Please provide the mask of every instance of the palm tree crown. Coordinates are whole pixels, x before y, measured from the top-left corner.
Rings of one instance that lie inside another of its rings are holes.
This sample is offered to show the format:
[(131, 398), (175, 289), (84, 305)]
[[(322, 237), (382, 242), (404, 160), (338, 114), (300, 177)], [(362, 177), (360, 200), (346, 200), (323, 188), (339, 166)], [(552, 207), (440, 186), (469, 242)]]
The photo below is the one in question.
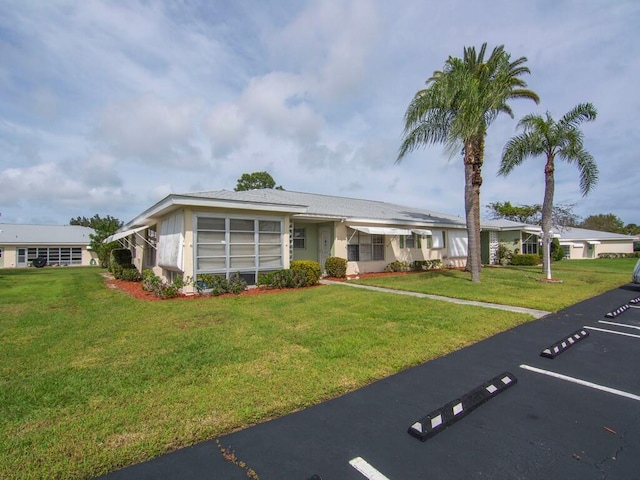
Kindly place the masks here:
[(594, 121), (597, 115), (595, 107), (590, 103), (583, 103), (575, 107), (556, 122), (547, 110), (544, 118), (539, 115), (531, 114), (524, 117), (519, 121), (517, 128), (523, 128), (523, 133), (512, 138), (504, 147), (501, 165), (499, 171), (499, 175), (507, 175), (527, 158), (544, 155), (548, 162), (546, 170), (555, 171), (555, 158), (560, 159), (577, 166), (580, 176), (580, 189), (583, 196), (587, 195), (597, 182), (598, 176), (598, 168), (592, 156), (583, 146), (583, 132), (577, 127), (584, 121)]
[(527, 58), (521, 57), (512, 62), (502, 46), (494, 48), (489, 58), (485, 60), (487, 45), (485, 42), (477, 53), (475, 47), (464, 47), (463, 58), (449, 57), (442, 71), (436, 71), (426, 82), (427, 87), (417, 92), (406, 110), (403, 137), (396, 163), (400, 162), (406, 154), (422, 146), (442, 142), (451, 156), (462, 150), (465, 164), (465, 208), (469, 242), (468, 247), (467, 268), (471, 273), (473, 281), (479, 281), (480, 261), (479, 192), (482, 181), (481, 170), (484, 154), (484, 141), (488, 127), (499, 114), (505, 113), (513, 118), (513, 113), (508, 103), (511, 99), (527, 98), (539, 102), (537, 94), (526, 88), (526, 83), (519, 77), (530, 72), (525, 65)]

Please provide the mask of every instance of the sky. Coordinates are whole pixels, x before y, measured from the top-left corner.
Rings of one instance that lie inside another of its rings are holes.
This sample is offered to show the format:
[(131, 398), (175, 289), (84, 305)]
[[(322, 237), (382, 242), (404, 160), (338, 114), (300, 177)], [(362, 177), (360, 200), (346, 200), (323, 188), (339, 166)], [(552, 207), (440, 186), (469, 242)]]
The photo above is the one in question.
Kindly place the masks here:
[(579, 103), (592, 102), (599, 112), (596, 121), (582, 124), (585, 148), (595, 157), (600, 173), (596, 188), (586, 197), (581, 196), (577, 167), (560, 161), (556, 168), (555, 204), (571, 205), (578, 216), (613, 213), (626, 223), (639, 223), (640, 89), (636, 87), (640, 73), (640, 3), (636, 0), (475, 1), (373, 0), (236, 0), (114, 1), (0, 0), (0, 223), (65, 224), (77, 216), (109, 215), (126, 222), (171, 193), (233, 189), (242, 174), (266, 170), (286, 190), (377, 200), (464, 216), (464, 184), (462, 156), (450, 156), (441, 145), (425, 146), (396, 163), (408, 104), (434, 71), (441, 69), (449, 56), (461, 57), (464, 47), (504, 46), (514, 60), (525, 56), (531, 73), (522, 77), (541, 100), (539, 106), (529, 100), (511, 100), (514, 118), (504, 115), (495, 120), (487, 132), (481, 199), (483, 217), (488, 203), (540, 204), (544, 196), (543, 158), (528, 159), (507, 177), (497, 176), (503, 146), (515, 134), (518, 120), (525, 114), (549, 112), (556, 120)]

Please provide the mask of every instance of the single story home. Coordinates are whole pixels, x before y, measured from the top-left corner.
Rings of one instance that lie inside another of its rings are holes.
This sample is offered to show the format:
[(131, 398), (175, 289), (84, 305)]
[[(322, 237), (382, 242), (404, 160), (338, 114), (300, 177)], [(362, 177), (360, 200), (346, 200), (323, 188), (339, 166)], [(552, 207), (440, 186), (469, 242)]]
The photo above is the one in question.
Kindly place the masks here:
[(245, 191), (212, 191), (169, 195), (141, 213), (104, 242), (117, 241), (131, 250), (134, 264), (140, 270), (149, 269), (168, 282), (178, 275), (196, 280), (199, 275), (207, 273), (228, 276), (237, 273), (249, 284), (255, 284), (260, 273), (289, 267), (291, 260), (315, 260), (323, 266), (326, 259), (331, 256), (347, 258), (347, 275), (383, 271), (388, 264), (395, 261), (440, 260), (444, 266), (465, 266), (467, 253), (467, 232), (464, 218), (431, 211), (370, 200), (270, 189)]
[[(483, 264), (497, 264), (497, 250), (499, 245), (505, 245), (512, 253), (531, 254), (538, 254), (541, 247), (541, 227), (508, 220), (501, 219), (482, 222), (481, 243), (482, 249), (481, 256)], [(565, 250), (565, 259), (574, 259), (597, 258), (600, 254), (615, 253), (633, 253), (633, 242), (638, 237), (621, 234), (591, 230), (573, 227), (552, 228), (552, 235), (559, 239), (561, 247)]]
[(65, 225), (39, 225), (11, 224), (1, 223), (0, 228), (0, 268), (28, 267), (33, 265), (33, 261), (39, 258), (44, 259), (44, 264), (50, 266), (87, 265), (96, 264), (98, 258), (90, 249), (90, 234), (94, 233), (93, 229), (81, 226)]

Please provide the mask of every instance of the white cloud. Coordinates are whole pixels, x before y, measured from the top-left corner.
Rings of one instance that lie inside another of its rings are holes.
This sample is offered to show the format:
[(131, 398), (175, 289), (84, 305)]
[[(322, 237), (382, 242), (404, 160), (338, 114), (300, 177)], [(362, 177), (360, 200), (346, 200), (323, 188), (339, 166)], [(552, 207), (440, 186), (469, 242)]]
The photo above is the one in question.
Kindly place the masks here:
[(461, 55), (464, 46), (503, 45), (514, 57), (527, 56), (531, 73), (525, 80), (542, 98), (540, 107), (524, 101), (513, 101), (516, 119), (500, 118), (491, 128), (487, 138), (481, 202), (541, 203), (543, 187), (541, 160), (532, 159), (507, 178), (496, 178), (502, 146), (515, 132), (516, 120), (526, 113), (550, 111), (557, 118), (580, 101), (592, 101), (600, 111), (598, 121), (585, 127), (585, 143), (600, 165), (601, 181), (590, 197), (580, 198), (575, 167), (559, 168), (556, 185), (556, 201), (576, 204), (582, 216), (607, 208), (630, 222), (640, 223), (637, 211), (630, 201), (640, 180), (635, 164), (640, 153), (633, 139), (640, 135), (635, 117), (640, 101), (634, 81), (640, 74), (640, 63), (631, 53), (639, 41), (640, 4), (631, 0), (606, 5), (594, 0), (570, 0), (549, 8), (547, 3), (516, 3), (501, 0), (480, 5), (459, 0), (436, 4), (413, 0), (398, 5), (380, 0), (273, 2), (248, 6), (241, 2), (112, 2), (89, 0), (82, 2), (0, 2), (0, 88), (4, 93), (0, 109), (0, 195), (4, 222), (20, 218), (66, 219), (96, 213), (85, 209), (109, 208), (101, 212), (128, 220), (168, 193), (231, 188), (242, 173), (267, 169), (286, 189), (378, 199), (452, 213), (463, 213), (462, 164), (456, 156), (449, 162), (441, 146), (427, 146), (394, 165), (402, 131), (404, 111), (414, 94), (449, 55)]
[(98, 142), (105, 145), (115, 155), (135, 159), (158, 166), (192, 167), (202, 164), (201, 154), (192, 142), (192, 138), (195, 133), (195, 124), (196, 106), (188, 103), (169, 103), (148, 95), (129, 101), (108, 105), (102, 113), (95, 131)]

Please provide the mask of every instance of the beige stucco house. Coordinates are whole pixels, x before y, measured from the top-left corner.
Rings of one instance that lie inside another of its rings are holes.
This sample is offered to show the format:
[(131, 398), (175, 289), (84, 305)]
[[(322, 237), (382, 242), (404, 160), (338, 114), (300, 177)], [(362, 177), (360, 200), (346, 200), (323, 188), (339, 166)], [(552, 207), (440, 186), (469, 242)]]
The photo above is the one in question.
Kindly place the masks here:
[[(481, 243), (482, 247), (482, 263), (487, 264), (497, 264), (497, 251), (498, 245), (505, 245), (512, 253), (533, 254), (538, 254), (541, 247), (541, 226), (527, 224), (505, 220), (482, 221)], [(552, 235), (559, 239), (560, 245), (565, 250), (565, 259), (579, 259), (596, 258), (600, 255), (609, 253), (624, 254), (633, 253), (633, 244), (637, 237), (621, 234), (569, 227), (552, 229)]]
[(348, 259), (348, 275), (382, 271), (392, 261), (441, 260), (444, 266), (464, 266), (467, 253), (467, 237), (464, 218), (426, 210), (369, 200), (269, 189), (238, 192), (227, 190), (168, 195), (130, 221), (106, 241), (119, 241), (133, 252), (133, 262), (139, 270), (151, 269), (159, 276), (170, 282), (175, 276), (196, 279), (199, 274), (210, 273), (228, 276), (237, 273), (250, 284), (255, 284), (260, 273), (289, 267), (291, 260), (315, 260), (323, 266), (327, 257), (334, 256)]
[(97, 260), (95, 253), (90, 250), (90, 235), (95, 231), (87, 227), (67, 225), (40, 225), (10, 224), (2, 223), (0, 227), (0, 268), (30, 267), (35, 259), (40, 258), (44, 259), (47, 266), (76, 266), (96, 264)]

